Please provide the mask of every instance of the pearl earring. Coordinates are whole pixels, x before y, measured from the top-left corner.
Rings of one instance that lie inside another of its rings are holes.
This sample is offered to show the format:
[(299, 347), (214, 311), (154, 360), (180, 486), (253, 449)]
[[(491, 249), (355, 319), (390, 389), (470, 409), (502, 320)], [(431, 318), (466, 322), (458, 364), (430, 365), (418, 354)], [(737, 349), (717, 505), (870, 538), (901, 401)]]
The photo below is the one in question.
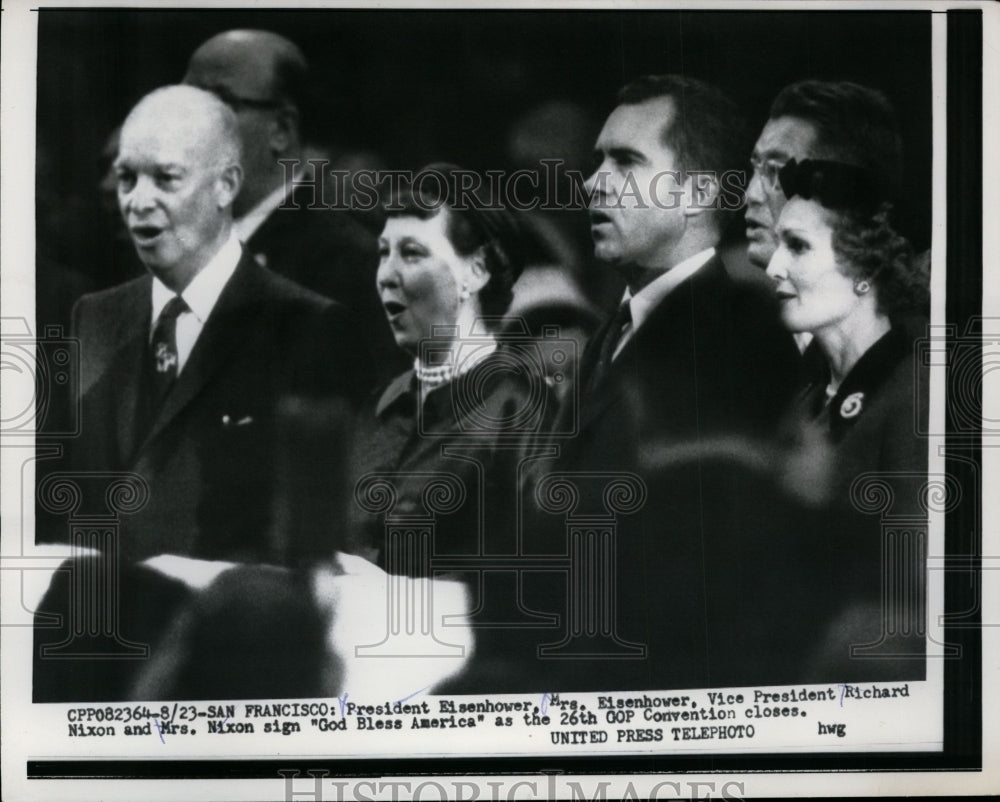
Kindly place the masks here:
[(460, 300), (464, 302), (468, 300), (470, 296), (469, 288), (464, 284), (460, 292)]
[(854, 290), (857, 295), (862, 295), (866, 294), (870, 291), (871, 287), (867, 280), (862, 280), (855, 283)]

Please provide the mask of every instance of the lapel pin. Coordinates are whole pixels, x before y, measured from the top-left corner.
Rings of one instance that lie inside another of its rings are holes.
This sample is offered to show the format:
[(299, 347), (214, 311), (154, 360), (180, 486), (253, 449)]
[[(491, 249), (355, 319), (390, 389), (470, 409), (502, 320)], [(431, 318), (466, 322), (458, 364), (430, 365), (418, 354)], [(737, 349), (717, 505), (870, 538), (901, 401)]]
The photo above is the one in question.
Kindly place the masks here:
[(856, 392), (846, 397), (842, 403), (840, 409), (840, 414), (843, 419), (851, 419), (859, 415), (863, 408), (864, 392)]

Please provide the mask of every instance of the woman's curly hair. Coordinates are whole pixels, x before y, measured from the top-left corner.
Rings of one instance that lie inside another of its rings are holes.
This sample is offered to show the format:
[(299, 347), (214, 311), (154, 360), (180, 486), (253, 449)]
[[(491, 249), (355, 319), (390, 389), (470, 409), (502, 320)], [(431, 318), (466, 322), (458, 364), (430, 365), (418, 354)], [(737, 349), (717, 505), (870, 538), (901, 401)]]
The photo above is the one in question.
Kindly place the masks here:
[(443, 208), (447, 210), (446, 235), (457, 253), (464, 257), (480, 251), (489, 279), (479, 293), (480, 306), (489, 328), (496, 328), (495, 319), (507, 313), (513, 298), (513, 287), (524, 268), (527, 233), (524, 223), (514, 212), (484, 198), (480, 192), (466, 190), (464, 180), (476, 177), (472, 172), (449, 163), (435, 163), (421, 169), (411, 184), (403, 186), (400, 191), (383, 200), (383, 210), (388, 217), (413, 216), (423, 219), (433, 218)]
[(916, 313), (926, 315), (929, 311), (929, 260), (915, 256), (907, 239), (895, 231), (890, 222), (891, 204), (884, 201), (874, 211), (854, 209), (830, 210), (833, 220), (832, 245), (839, 259), (855, 279), (868, 281), (874, 288), (879, 311), (893, 320), (901, 316)]
[(854, 279), (867, 281), (874, 287), (878, 310), (895, 322), (900, 318), (929, 313), (929, 260), (922, 255), (916, 259), (908, 241), (893, 228), (891, 221), (892, 204), (886, 200), (886, 188), (875, 171), (857, 164), (823, 159), (789, 160), (779, 172), (779, 181), (786, 198), (799, 197), (817, 202), (827, 210), (832, 227), (832, 246), (839, 260)]

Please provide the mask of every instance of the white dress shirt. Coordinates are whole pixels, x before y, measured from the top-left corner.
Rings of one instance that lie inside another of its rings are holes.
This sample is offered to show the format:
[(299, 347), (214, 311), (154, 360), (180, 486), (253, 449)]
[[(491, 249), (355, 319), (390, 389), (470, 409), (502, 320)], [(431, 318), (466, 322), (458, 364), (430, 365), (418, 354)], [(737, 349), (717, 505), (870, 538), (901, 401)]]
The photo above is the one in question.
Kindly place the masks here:
[(291, 197), (293, 189), (302, 181), (303, 172), (299, 169), (295, 169), (292, 182), (288, 187), (283, 183), (276, 188), (255, 205), (252, 209), (234, 221), (233, 227), (237, 237), (242, 243), (246, 243), (269, 216), (285, 201), (286, 197)]
[(715, 254), (714, 246), (699, 252), (684, 260), (665, 272), (633, 296), (629, 289), (625, 290), (621, 303), (628, 303), (630, 308), (631, 323), (625, 330), (612, 356), (612, 361), (620, 354), (624, 346), (632, 337), (637, 329), (645, 322), (656, 307), (679, 285), (707, 263)]
[(238, 219), (234, 220), (233, 229), (238, 239), (242, 242), (246, 243), (268, 216), (278, 208), (286, 197), (285, 187), (282, 185), (266, 196), (252, 209)]
[[(178, 376), (183, 369), (206, 322), (225, 286), (234, 273), (242, 254), (241, 244), (233, 232), (221, 249), (195, 277), (180, 295), (190, 308), (178, 316), (176, 326), (177, 366)], [(152, 308), (150, 340), (158, 317), (175, 293), (154, 276), (152, 290)]]

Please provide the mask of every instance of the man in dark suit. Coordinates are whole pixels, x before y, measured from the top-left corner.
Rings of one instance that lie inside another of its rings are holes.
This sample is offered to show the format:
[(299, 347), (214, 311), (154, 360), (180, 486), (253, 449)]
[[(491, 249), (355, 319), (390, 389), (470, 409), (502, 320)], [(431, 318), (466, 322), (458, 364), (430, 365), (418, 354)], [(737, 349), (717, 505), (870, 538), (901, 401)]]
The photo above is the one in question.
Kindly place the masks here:
[(34, 698), (40, 701), (126, 698), (140, 660), (79, 659), (111, 651), (118, 656), (123, 641), (149, 646), (154, 656), (162, 633), (199, 584), (191, 569), (208, 567), (191, 559), (236, 562), (281, 562), (289, 545), (277, 536), (271, 520), (279, 471), (324, 473), (344, 457), (339, 452), (323, 456), (330, 464), (282, 465), (280, 417), (284, 398), (301, 397), (346, 405), (371, 386), (370, 363), (347, 309), (264, 269), (242, 249), (232, 230), (232, 204), (241, 187), (240, 141), (234, 112), (211, 93), (187, 85), (161, 88), (143, 98), (125, 120), (115, 167), (118, 199), (125, 224), (149, 275), (80, 299), (73, 312), (73, 332), (80, 342), (81, 434), (70, 447), (70, 465), (82, 488), (90, 480), (136, 473), (148, 490), (148, 502), (120, 518), (117, 541), (105, 541), (99, 554), (78, 553), (57, 572), (38, 612), (70, 623), (95, 616), (114, 625), (115, 631), (36, 627)]
[(743, 124), (734, 104), (712, 86), (681, 76), (646, 77), (624, 88), (596, 143), (599, 166), (588, 180), (592, 234), (597, 257), (623, 274), (628, 285), (617, 314), (595, 336), (581, 363), (580, 434), (565, 450), (564, 463), (578, 468), (635, 466), (637, 447), (656, 437), (671, 442), (697, 441), (725, 434), (766, 435), (782, 413), (792, 387), (794, 353), (777, 317), (773, 299), (729, 278), (715, 251), (726, 216), (741, 200), (727, 191), (726, 178), (740, 164)]
[[(712, 605), (712, 590), (738, 577), (743, 546), (757, 544), (766, 479), (755, 469), (755, 443), (771, 434), (791, 399), (796, 373), (797, 350), (779, 322), (773, 296), (729, 277), (715, 251), (727, 211), (741, 207), (741, 197), (727, 197), (727, 177), (743, 159), (742, 124), (734, 104), (715, 88), (691, 78), (670, 75), (643, 78), (623, 89), (596, 142), (597, 169), (589, 179), (591, 229), (597, 258), (621, 272), (628, 283), (617, 314), (595, 334), (580, 364), (577, 435), (563, 444), (554, 472), (570, 474), (581, 498), (572, 516), (608, 521), (614, 499), (602, 490), (609, 473), (633, 475), (644, 488), (645, 503), (633, 512), (616, 512), (616, 535), (592, 545), (602, 556), (582, 583), (568, 583), (560, 611), (558, 583), (526, 590), (524, 602), (534, 609), (563, 612), (565, 622), (602, 611), (575, 643), (576, 659), (539, 661), (533, 666), (553, 689), (612, 689), (704, 686), (720, 675), (713, 655), (726, 654), (736, 605)], [(543, 516), (524, 538), (546, 554), (565, 553), (582, 533), (558, 515)], [(542, 476), (535, 498), (546, 495)]]
[(82, 437), (74, 449), (76, 467), (93, 470), (130, 470), (143, 476), (150, 485), (150, 503), (130, 518), (121, 543), (126, 559), (139, 559), (164, 552), (209, 558), (260, 559), (268, 555), (266, 536), (271, 508), (279, 400), (293, 394), (348, 397), (363, 392), (370, 382), (365, 353), (346, 309), (260, 267), (241, 247), (232, 230), (231, 208), (241, 183), (240, 150), (234, 113), (209, 93), (190, 87), (167, 87), (144, 98), (127, 118), (115, 167), (122, 215), (149, 274), (113, 289), (81, 298), (74, 311), (73, 329), (81, 344)]
[(325, 205), (336, 201), (323, 192), (323, 163), (318, 167), (306, 161), (306, 135), (319, 98), (312, 98), (307, 61), (296, 44), (270, 31), (231, 30), (216, 35), (200, 45), (191, 56), (183, 82), (215, 93), (235, 111), (243, 147), (244, 183), (233, 205), (236, 234), (258, 263), (348, 307), (358, 317), (381, 378), (389, 379), (407, 366), (395, 345), (375, 289), (378, 231), (367, 230), (362, 215)]

